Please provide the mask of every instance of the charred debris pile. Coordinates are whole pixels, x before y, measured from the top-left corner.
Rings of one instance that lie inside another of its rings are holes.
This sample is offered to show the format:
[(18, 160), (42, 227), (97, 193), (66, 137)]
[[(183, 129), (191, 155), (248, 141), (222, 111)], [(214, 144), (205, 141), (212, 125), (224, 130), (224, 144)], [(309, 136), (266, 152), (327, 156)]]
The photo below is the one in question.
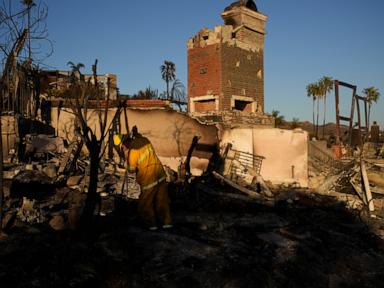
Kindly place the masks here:
[(81, 153), (81, 141), (64, 145), (63, 140), (56, 137), (38, 136), (25, 163), (10, 160), (5, 162), (5, 201), (3, 225), (6, 234), (0, 239), (0, 280), (3, 287), (118, 287), (247, 287), (255, 285), (263, 287), (376, 287), (383, 282), (384, 254), (384, 227), (381, 213), (382, 157), (377, 154), (377, 147), (366, 143), (363, 157), (347, 157), (337, 160), (329, 158), (323, 150), (310, 151), (310, 173), (312, 188), (304, 189), (289, 185), (274, 186), (260, 177), (262, 157), (233, 150), (229, 144), (221, 153), (212, 149), (211, 161), (203, 175), (198, 177), (191, 176), (189, 160), (199, 144), (197, 137), (193, 140), (181, 175), (167, 168), (172, 210), (175, 226), (171, 231), (148, 231), (140, 227), (135, 216), (135, 207), (139, 189), (134, 179), (129, 177), (121, 163), (104, 160), (100, 162), (97, 191), (98, 199), (92, 224), (85, 238), (78, 225), (87, 196), (90, 160), (86, 153)]
[[(329, 148), (320, 141), (309, 141), (308, 151), (310, 183), (309, 188), (301, 188), (294, 182), (276, 185), (264, 180), (260, 174), (264, 157), (234, 149), (229, 143), (221, 147), (199, 143), (199, 137), (194, 137), (182, 164), (177, 172), (167, 168), (167, 174), (174, 225), (172, 230), (148, 231), (139, 225), (136, 216), (137, 198), (140, 192), (135, 179), (126, 174), (123, 157), (105, 157), (106, 146), (103, 141), (112, 130), (107, 121), (109, 102), (98, 101), (100, 94), (97, 84), (87, 83), (74, 77), (72, 88), (67, 91), (69, 95), (93, 95), (96, 103), (103, 103), (103, 107), (96, 106), (98, 125), (103, 132), (98, 137), (87, 124), (87, 97), (75, 100), (69, 96), (68, 104), (76, 118), (76, 134), (72, 141), (67, 143), (61, 138), (41, 134), (25, 135), (25, 146), (19, 145), (17, 153), (13, 151), (5, 158), (3, 167), (4, 191), (2, 226), (4, 232), (0, 240), (0, 287), (230, 287), (377, 287), (383, 283), (384, 250), (383, 241), (384, 235), (382, 195), (383, 187), (383, 144), (364, 141), (357, 145), (337, 143)], [(210, 153), (209, 165), (201, 176), (193, 176), (191, 172), (191, 160), (195, 151), (200, 149)], [(124, 119), (129, 132), (125, 106), (118, 106), (112, 119)], [(93, 71), (96, 79), (96, 60)]]

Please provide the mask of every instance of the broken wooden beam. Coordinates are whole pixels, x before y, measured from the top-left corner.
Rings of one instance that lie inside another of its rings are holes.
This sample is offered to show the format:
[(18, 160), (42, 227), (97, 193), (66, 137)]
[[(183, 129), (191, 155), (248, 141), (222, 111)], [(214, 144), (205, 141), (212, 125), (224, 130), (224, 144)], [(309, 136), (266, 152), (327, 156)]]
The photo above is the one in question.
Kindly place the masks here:
[(197, 185), (197, 189), (198, 189), (209, 195), (232, 199), (237, 200), (245, 201), (246, 202), (259, 204), (264, 205), (269, 207), (273, 207), (274, 205), (274, 201), (268, 200), (264, 198), (259, 198), (249, 197), (244, 195), (232, 193), (223, 192), (219, 192), (208, 187), (200, 183), (198, 184)]
[(362, 178), (365, 191), (365, 193), (368, 204), (369, 211), (374, 211), (374, 205), (370, 188), (369, 183), (368, 177), (364, 160), (362, 158), (360, 162), (360, 163)]
[(68, 148), (68, 149), (67, 153), (66, 153), (64, 158), (60, 165), (59, 169), (58, 170), (58, 174), (63, 174), (69, 166), (69, 172), (73, 172), (72, 171), (75, 167), (75, 165), (80, 155), (81, 150), (83, 146), (83, 142), (81, 140), (80, 142), (76, 140), (76, 136)]
[(362, 189), (355, 183), (354, 179), (352, 179), (351, 178), (350, 183), (353, 187), (356, 192), (361, 200), (362, 200), (365, 205), (367, 205), (367, 201), (366, 196)]
[(214, 171), (212, 173), (215, 178), (226, 183), (237, 190), (245, 194), (254, 199), (264, 199), (265, 201), (265, 197), (257, 192), (246, 188), (241, 186), (230, 180), (218, 173)]

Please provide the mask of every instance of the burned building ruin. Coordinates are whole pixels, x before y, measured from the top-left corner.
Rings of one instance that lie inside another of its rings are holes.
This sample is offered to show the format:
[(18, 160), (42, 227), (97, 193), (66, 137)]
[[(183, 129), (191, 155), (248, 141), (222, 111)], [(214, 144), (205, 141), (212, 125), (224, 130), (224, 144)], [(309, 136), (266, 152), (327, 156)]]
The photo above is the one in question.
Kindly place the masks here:
[(204, 28), (188, 41), (188, 79), (189, 113), (195, 113), (230, 111), (240, 111), (262, 115), (264, 111), (264, 43), (266, 16), (259, 12), (254, 2), (250, 1), (238, 1), (225, 8), (221, 15), (225, 25), (217, 26), (212, 30)]

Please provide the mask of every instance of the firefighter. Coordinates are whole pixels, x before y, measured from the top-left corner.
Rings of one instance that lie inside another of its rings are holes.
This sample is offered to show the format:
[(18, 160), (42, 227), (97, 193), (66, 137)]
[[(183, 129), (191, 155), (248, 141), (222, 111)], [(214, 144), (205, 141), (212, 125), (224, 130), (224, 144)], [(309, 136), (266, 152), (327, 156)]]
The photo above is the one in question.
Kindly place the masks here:
[(139, 133), (136, 126), (134, 126), (131, 133), (132, 137), (124, 137), (120, 135), (115, 135), (114, 139), (115, 145), (120, 145), (126, 157), (127, 169), (129, 173), (135, 173), (137, 182), (140, 186), (141, 190), (138, 203), (138, 213), (146, 226), (151, 230), (157, 230), (159, 225), (164, 229), (172, 228), (172, 223), (169, 206), (168, 191), (168, 186), (166, 181), (166, 175), (163, 166), (158, 158), (150, 141)]

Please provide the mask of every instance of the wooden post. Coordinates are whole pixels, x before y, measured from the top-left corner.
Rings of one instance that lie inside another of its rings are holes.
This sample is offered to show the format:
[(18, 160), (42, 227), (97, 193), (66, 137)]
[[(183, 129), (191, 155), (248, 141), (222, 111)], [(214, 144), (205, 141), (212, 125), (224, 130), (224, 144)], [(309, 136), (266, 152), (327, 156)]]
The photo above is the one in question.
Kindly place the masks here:
[(341, 132), (340, 129), (340, 120), (339, 115), (340, 117), (339, 102), (339, 81), (337, 80), (335, 80), (335, 100), (336, 118), (336, 144), (339, 145), (340, 145)]
[(363, 159), (361, 159), (361, 171), (363, 183), (365, 191), (366, 197), (368, 203), (368, 207), (370, 212), (374, 211), (374, 205), (370, 188), (369, 183), (368, 177), (367, 175), (365, 163)]
[(356, 86), (352, 85), (350, 85), (350, 87), (353, 91), (352, 97), (351, 110), (350, 114), (349, 129), (349, 145), (353, 144), (352, 143), (352, 136), (353, 122), (354, 114), (355, 100), (356, 90)]
[(189, 178), (191, 174), (190, 169), (190, 162), (192, 155), (193, 151), (198, 143), (199, 138), (197, 137), (199, 136), (194, 136), (192, 140), (192, 142), (188, 151), (186, 160), (185, 162), (186, 178)]

